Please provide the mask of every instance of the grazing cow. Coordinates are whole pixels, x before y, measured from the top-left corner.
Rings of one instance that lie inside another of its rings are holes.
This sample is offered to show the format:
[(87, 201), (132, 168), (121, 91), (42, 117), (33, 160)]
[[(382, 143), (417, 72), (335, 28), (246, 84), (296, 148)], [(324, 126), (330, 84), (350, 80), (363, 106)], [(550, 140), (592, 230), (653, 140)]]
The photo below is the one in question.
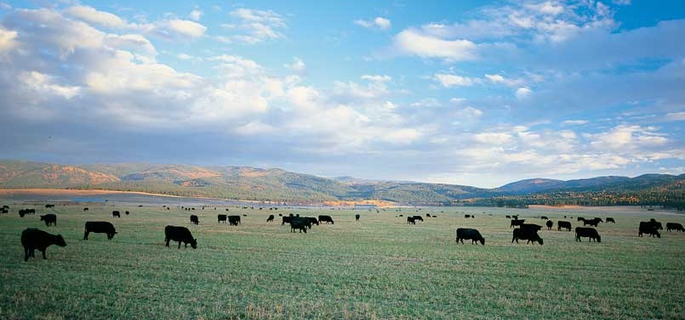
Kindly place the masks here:
[(117, 233), (114, 227), (110, 222), (96, 221), (89, 221), (85, 223), (84, 240), (88, 240), (89, 233), (106, 233), (108, 240), (111, 240)]
[(226, 223), (227, 219), (227, 215), (223, 214), (220, 214), (216, 217), (218, 217), (218, 223), (222, 223), (220, 222)]
[(602, 222), (602, 219), (598, 218), (593, 218), (595, 219), (589, 219), (583, 220), (585, 226), (586, 225), (590, 225), (596, 227), (597, 227), (600, 222)]
[(238, 215), (232, 215), (227, 217), (228, 219), (229, 225), (234, 226), (238, 226), (240, 223), (241, 225), (241, 217)]
[(660, 234), (658, 231), (658, 225), (652, 221), (646, 222), (642, 221), (644, 222), (640, 222), (638, 236), (642, 238), (643, 234), (648, 234), (653, 237), (655, 236), (660, 239)]
[(403, 217), (403, 215), (399, 215), (399, 217)]
[(505, 218), (510, 219), (511, 219), (511, 216), (510, 215), (506, 215)]
[(543, 240), (538, 234), (536, 230), (531, 228), (514, 228), (513, 233), (512, 244), (515, 240), (518, 244), (518, 240), (528, 240), (527, 244), (533, 242), (533, 243), (537, 242), (541, 245), (543, 245)]
[(424, 221), (422, 217), (420, 216), (413, 216), (414, 220), (417, 221), (422, 221), (422, 222)]
[[(304, 217), (303, 219), (307, 220), (309, 229), (311, 229), (311, 226), (314, 225), (319, 225), (319, 221), (314, 217)], [(299, 217), (295, 217), (296, 220)]]
[(577, 221), (583, 221), (586, 220), (582, 217), (577, 217)]
[(35, 214), (35, 209), (20, 209), (18, 212), (18, 213), (20, 217), (24, 217), (25, 215), (34, 214)]
[(594, 240), (595, 241), (599, 243), (601, 243), (601, 237), (598, 233), (596, 229), (592, 228), (580, 227), (576, 227), (575, 229), (576, 237), (576, 241), (581, 242), (581, 237), (588, 237), (590, 242)]
[(414, 217), (409, 217), (408, 215), (407, 220), (407, 224), (415, 224), (415, 220)]
[(45, 206), (46, 210), (48, 208), (54, 208), (54, 204), (46, 204)]
[(662, 223), (657, 221), (653, 218), (649, 220), (651, 221), (650, 222), (656, 226), (657, 230), (663, 230)]
[(456, 231), (456, 241), (457, 243), (461, 242), (463, 244), (464, 239), (468, 240), (472, 240), (472, 244), (479, 242), (483, 245), (485, 244), (485, 241), (481, 234), (480, 234), (478, 230), (474, 229), (466, 228), (458, 228)]
[(511, 220), (510, 224), (510, 228), (512, 227), (519, 226), (523, 224), (524, 224), (525, 220), (526, 219), (521, 219), (523, 220)]
[(615, 223), (615, 219), (611, 217), (607, 217), (606, 219), (606, 223), (612, 222), (610, 223)]
[(303, 230), (305, 232), (303, 233), (307, 233), (307, 228), (311, 229), (311, 221), (307, 218), (303, 218), (295, 217), (290, 221), (291, 231), (291, 232), (295, 232), (295, 230), (299, 229), (301, 234)]
[(88, 209), (87, 207), (83, 209), (84, 212), (89, 211), (89, 207)]
[(199, 219), (197, 215), (191, 215), (190, 218), (191, 225), (192, 224), (198, 225), (199, 223)]
[(266, 221), (267, 222), (273, 222), (275, 218), (273, 214), (271, 215), (269, 215)]
[(320, 223), (324, 222), (334, 224), (333, 218), (327, 215), (319, 215), (318, 218), (318, 222)]
[(165, 237), (166, 247), (169, 247), (169, 241), (177, 241), (179, 250), (183, 241), (185, 249), (189, 243), (193, 249), (197, 249), (197, 243), (196, 239), (192, 237), (190, 230), (185, 227), (167, 225), (165, 228)]
[(119, 217), (120, 219), (120, 212), (118, 211), (113, 211), (112, 214), (113, 217)]
[(541, 219), (543, 220), (547, 220), (550, 219), (546, 216), (541, 216)]
[(357, 213), (355, 216), (355, 221), (359, 221), (360, 217), (359, 213), (358, 215)]
[(551, 230), (553, 226), (553, 221), (549, 220), (546, 223), (547, 228), (548, 226), (548, 230)]
[(131, 213), (129, 211), (125, 211), (125, 215), (129, 215)]
[(54, 214), (48, 214), (44, 215), (41, 215), (40, 217), (40, 221), (44, 221), (46, 226), (50, 226), (51, 224), (56, 226), (56, 224), (57, 216)]
[(428, 213), (426, 213), (426, 217), (430, 217), (432, 216)]
[(466, 218), (471, 218), (471, 215), (467, 214), (463, 217)]
[(669, 231), (674, 230), (681, 232), (685, 232), (685, 229), (682, 224), (678, 223), (673, 223), (667, 222), (666, 224), (667, 232), (671, 232)]
[(572, 227), (571, 223), (568, 221), (558, 221), (557, 223), (558, 227), (558, 231), (561, 231), (562, 227), (564, 229), (567, 229), (567, 231), (571, 231)]
[(43, 259), (46, 259), (46, 248), (54, 244), (65, 248), (66, 243), (61, 235), (54, 235), (35, 228), (26, 228), (21, 235), (21, 242), (24, 249), (24, 261), (28, 261), (28, 257), (35, 257), (35, 250), (38, 249), (42, 254)]

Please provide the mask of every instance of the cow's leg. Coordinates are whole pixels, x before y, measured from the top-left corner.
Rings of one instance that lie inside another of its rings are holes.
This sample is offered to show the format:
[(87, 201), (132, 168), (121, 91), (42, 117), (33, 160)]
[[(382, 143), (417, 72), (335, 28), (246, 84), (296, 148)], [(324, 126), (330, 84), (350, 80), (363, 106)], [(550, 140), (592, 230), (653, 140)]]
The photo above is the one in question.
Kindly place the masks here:
[(181, 243), (181, 241), (179, 241), (178, 244), (178, 249), (180, 249)]
[(29, 255), (30, 257), (30, 252), (28, 251), (31, 251), (27, 248), (25, 248), (25, 253), (24, 260), (25, 262), (28, 261)]
[(47, 260), (46, 255), (46, 248), (41, 250), (43, 259), (46, 260)]
[(87, 229), (84, 233), (84, 239), (82, 240), (88, 240), (89, 231), (88, 233)]
[(164, 240), (166, 241), (166, 245), (164, 246), (169, 247), (169, 244), (170, 240), (171, 239), (167, 238)]

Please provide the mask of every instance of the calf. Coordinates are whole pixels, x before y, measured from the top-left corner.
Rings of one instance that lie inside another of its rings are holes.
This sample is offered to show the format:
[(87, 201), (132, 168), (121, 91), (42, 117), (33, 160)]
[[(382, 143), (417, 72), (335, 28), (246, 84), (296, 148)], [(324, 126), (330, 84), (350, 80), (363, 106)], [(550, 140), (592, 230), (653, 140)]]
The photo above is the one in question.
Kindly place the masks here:
[(526, 243), (537, 242), (541, 245), (543, 245), (543, 240), (538, 234), (536, 230), (529, 228), (514, 228), (513, 233), (512, 244), (515, 240), (518, 244), (518, 240), (528, 240), (528, 242)]
[(478, 230), (474, 229), (466, 228), (458, 228), (456, 231), (456, 241), (458, 244), (461, 240), (462, 245), (464, 239), (468, 240), (472, 240), (472, 244), (479, 242), (483, 245), (485, 244), (485, 241), (481, 234), (480, 234)]
[(89, 211), (89, 208), (85, 207), (87, 208), (83, 208), (84, 213), (85, 212)]
[(191, 215), (190, 218), (191, 225), (192, 224), (198, 225), (199, 223), (199, 219), (197, 215)]
[(568, 221), (558, 221), (557, 223), (558, 227), (558, 231), (561, 231), (562, 227), (564, 229), (567, 229), (567, 231), (571, 231), (572, 227), (571, 223)]
[(275, 218), (273, 214), (271, 215), (269, 215), (266, 221), (267, 222), (273, 222)]
[(57, 218), (55, 214), (48, 214), (44, 215), (41, 215), (40, 217), (40, 221), (44, 221), (46, 226), (50, 226), (51, 224), (56, 226), (56, 222)]
[(546, 223), (547, 228), (548, 226), (548, 230), (551, 230), (553, 226), (553, 221), (549, 220)]
[(327, 215), (319, 215), (318, 218), (318, 222), (321, 223), (326, 222), (327, 224), (329, 223), (334, 224), (333, 218)]
[(197, 249), (197, 243), (196, 239), (192, 237), (190, 230), (185, 227), (167, 225), (165, 228), (165, 237), (166, 247), (169, 247), (169, 241), (177, 241), (179, 250), (183, 241), (185, 249), (189, 243), (193, 249)]
[(24, 261), (28, 261), (28, 257), (35, 257), (35, 250), (38, 249), (42, 254), (43, 259), (46, 259), (46, 248), (54, 244), (65, 248), (66, 243), (61, 235), (54, 235), (35, 228), (26, 228), (21, 235), (21, 242), (24, 249)]
[(466, 218), (471, 218), (471, 215), (467, 214), (463, 217)]
[(241, 225), (241, 217), (238, 215), (232, 215), (227, 217), (228, 219), (229, 225), (234, 226), (238, 226), (240, 223)]
[(358, 215), (357, 213), (355, 216), (355, 221), (359, 221), (360, 217), (359, 213)]
[(85, 223), (84, 240), (88, 240), (89, 233), (105, 233), (110, 241), (117, 233), (114, 227), (111, 223), (107, 222), (99, 221), (89, 221)]
[(685, 229), (682, 224), (678, 223), (673, 223), (667, 222), (669, 223), (666, 223), (667, 232), (671, 232), (669, 231), (674, 230), (681, 232), (685, 232)]
[(647, 222), (642, 221), (644, 222), (640, 222), (638, 236), (642, 238), (643, 234), (648, 234), (653, 237), (655, 236), (660, 239), (660, 234), (658, 231), (658, 226), (657, 224), (651, 221)]
[(120, 219), (121, 215), (120, 217), (120, 212), (118, 211), (113, 211), (112, 214), (113, 217), (119, 217)]
[(415, 220), (414, 217), (409, 217), (408, 215), (407, 220), (407, 224), (415, 224)]
[(606, 219), (606, 223), (612, 222), (610, 223), (615, 223), (615, 219), (611, 217), (607, 217)]
[(220, 222), (226, 223), (227, 219), (227, 215), (223, 214), (220, 214), (216, 217), (218, 217), (218, 223), (222, 223)]
[(601, 243), (601, 237), (598, 233), (595, 228), (576, 227), (575, 229), (576, 237), (576, 241), (581, 242), (581, 237), (588, 237), (590, 241), (594, 241), (593, 240), (599, 243)]
[(523, 224), (524, 224), (525, 220), (526, 219), (518, 220), (517, 220), (513, 219), (515, 220), (511, 220), (510, 224), (510, 228), (512, 227), (519, 226)]

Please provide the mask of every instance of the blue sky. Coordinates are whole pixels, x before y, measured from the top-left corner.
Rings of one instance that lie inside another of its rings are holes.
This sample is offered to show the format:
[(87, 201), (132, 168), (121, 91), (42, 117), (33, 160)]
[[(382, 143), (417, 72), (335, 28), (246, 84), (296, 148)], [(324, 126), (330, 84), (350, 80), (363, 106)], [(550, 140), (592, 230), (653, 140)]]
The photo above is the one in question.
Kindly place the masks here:
[(682, 129), (685, 118), (685, 4), (681, 1), (396, 1), (183, 1), (32, 1), (0, 1), (0, 147), (1, 157), (76, 164), (99, 162), (141, 162), (272, 167), (319, 175), (438, 182), (494, 187), (516, 180), (537, 177), (569, 179), (602, 175), (677, 174), (685, 172), (685, 143)]

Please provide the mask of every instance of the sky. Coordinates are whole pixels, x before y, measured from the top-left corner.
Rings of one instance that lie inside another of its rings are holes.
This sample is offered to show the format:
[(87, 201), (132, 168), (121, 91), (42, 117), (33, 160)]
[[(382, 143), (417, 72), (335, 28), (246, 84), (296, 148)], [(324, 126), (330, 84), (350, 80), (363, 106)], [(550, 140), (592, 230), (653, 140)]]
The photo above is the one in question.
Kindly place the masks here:
[(354, 1), (10, 1), (0, 1), (0, 158), (73, 164), (135, 162), (200, 165), (244, 165), (287, 170), (329, 177), (348, 176), (370, 179), (406, 180), (494, 187), (525, 178), (573, 179), (607, 175), (635, 176), (646, 173), (685, 174), (685, 2), (636, 0), (526, 1), (410, 1), (406, 0)]

